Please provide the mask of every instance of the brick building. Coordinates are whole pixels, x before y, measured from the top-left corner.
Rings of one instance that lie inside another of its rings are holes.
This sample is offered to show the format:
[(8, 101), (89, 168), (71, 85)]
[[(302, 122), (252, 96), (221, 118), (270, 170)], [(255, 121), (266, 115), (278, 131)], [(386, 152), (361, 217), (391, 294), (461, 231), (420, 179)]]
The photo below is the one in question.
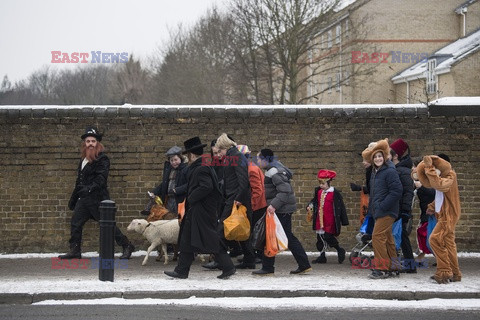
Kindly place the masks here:
[(315, 76), (303, 87), (302, 94), (307, 97), (320, 92), (315, 98), (310, 98), (307, 104), (420, 103), (447, 96), (480, 96), (480, 82), (478, 76), (480, 69), (479, 43), (474, 41), (476, 48), (466, 57), (461, 56), (462, 62), (454, 61), (451, 72), (440, 77), (433, 76), (433, 81), (437, 83), (436, 88), (431, 87), (432, 95), (424, 93), (427, 88), (425, 70), (411, 79), (410, 88), (406, 88), (408, 83), (401, 77), (403, 72), (427, 57), (432, 56), (441, 49), (475, 33), (480, 29), (480, 2), (475, 0), (464, 1), (458, 0), (426, 0), (422, 1), (408, 0), (356, 0), (334, 14), (329, 25), (316, 35), (312, 35), (312, 42), (319, 44), (309, 54), (309, 60), (322, 65), (324, 71)]

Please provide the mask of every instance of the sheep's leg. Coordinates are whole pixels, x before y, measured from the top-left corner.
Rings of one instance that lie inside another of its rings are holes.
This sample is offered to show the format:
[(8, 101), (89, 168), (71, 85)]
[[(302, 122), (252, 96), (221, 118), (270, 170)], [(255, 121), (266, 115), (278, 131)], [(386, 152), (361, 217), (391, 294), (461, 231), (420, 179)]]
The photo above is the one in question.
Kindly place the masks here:
[(164, 256), (165, 260), (164, 263), (165, 265), (168, 264), (168, 258), (167, 249), (167, 245), (166, 243), (162, 243), (161, 246)]
[(146, 265), (149, 257), (149, 255), (153, 249), (155, 249), (158, 245), (158, 243), (154, 242), (148, 247), (147, 252), (147, 253), (142, 263), (142, 266)]

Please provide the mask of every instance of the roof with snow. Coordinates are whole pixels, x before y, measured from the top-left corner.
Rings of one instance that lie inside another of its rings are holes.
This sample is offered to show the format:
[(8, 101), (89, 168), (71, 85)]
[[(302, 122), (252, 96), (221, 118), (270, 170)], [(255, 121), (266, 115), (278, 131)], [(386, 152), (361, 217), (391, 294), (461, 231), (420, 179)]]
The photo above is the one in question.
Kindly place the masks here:
[[(428, 60), (435, 59), (437, 60), (435, 71), (437, 75), (450, 72), (452, 66), (472, 54), (480, 50), (480, 28), (478, 30), (465, 37), (458, 40), (446, 46), (435, 52), (430, 57), (429, 55)], [(427, 60), (424, 60), (410, 67), (390, 79), (396, 84), (419, 79), (422, 79), (426, 77), (427, 65)]]

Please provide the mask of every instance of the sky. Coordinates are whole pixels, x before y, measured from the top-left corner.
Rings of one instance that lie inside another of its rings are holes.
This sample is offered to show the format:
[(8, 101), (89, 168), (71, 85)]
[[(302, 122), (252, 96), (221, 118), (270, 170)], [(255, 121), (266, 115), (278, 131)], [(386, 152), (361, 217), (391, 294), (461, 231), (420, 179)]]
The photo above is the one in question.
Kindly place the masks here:
[[(145, 62), (163, 46), (169, 38), (169, 30), (175, 30), (180, 23), (186, 27), (191, 26), (215, 4), (220, 10), (224, 10), (229, 0), (139, 0), (135, 1), (125, 0), (85, 0), (81, 1), (61, 0), (1, 0), (0, 5), (0, 82), (6, 74), (12, 83), (27, 78), (29, 74), (46, 66), (57, 68), (71, 68), (81, 64), (53, 63), (51, 50), (69, 54), (70, 59), (73, 52), (83, 52), (100, 51), (104, 53), (119, 53), (126, 52), (140, 58)], [(91, 63), (92, 57), (85, 59)]]

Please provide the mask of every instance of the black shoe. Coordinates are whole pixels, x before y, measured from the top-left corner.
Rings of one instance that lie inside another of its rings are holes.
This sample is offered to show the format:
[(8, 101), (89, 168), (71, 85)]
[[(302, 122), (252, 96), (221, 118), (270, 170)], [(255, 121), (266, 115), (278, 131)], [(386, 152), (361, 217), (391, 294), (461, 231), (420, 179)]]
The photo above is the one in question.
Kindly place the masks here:
[(135, 247), (130, 243), (129, 243), (123, 247), (123, 254), (118, 258), (121, 259), (130, 259), (130, 258), (132, 254), (135, 249)]
[(417, 269), (415, 268), (411, 269), (407, 269), (406, 268), (405, 273), (409, 273), (413, 274), (417, 273)]
[(212, 261), (208, 263), (201, 266), (203, 267), (210, 270), (220, 269), (219, 264), (217, 262), (213, 261)]
[(239, 269), (255, 269), (256, 267), (255, 263), (245, 263), (243, 262), (234, 266), (236, 267), (234, 268)]
[(180, 274), (175, 271), (164, 271), (164, 274), (173, 278), (183, 279), (187, 279), (188, 277), (188, 275), (186, 275)]
[(268, 271), (263, 269), (259, 269), (259, 270), (254, 271), (253, 270), (252, 275), (263, 276), (273, 276), (274, 274), (274, 272), (272, 271)]
[(338, 251), (338, 260), (339, 264), (342, 264), (345, 259), (345, 255), (346, 253), (345, 249), (341, 248), (339, 248)]
[(223, 280), (228, 279), (228, 278), (236, 273), (236, 269), (234, 268), (233, 268), (228, 271), (223, 271), (221, 275), (217, 276), (218, 279), (222, 279)]
[(310, 267), (306, 267), (308, 268), (298, 268), (295, 270), (290, 271), (290, 274), (304, 274), (311, 271), (313, 269)]
[(373, 273), (369, 275), (370, 280), (371, 279), (382, 279), (386, 278), (386, 276), (382, 271), (378, 270), (374, 270), (371, 272)]
[(81, 249), (80, 244), (74, 244), (70, 246), (70, 251), (67, 253), (63, 255), (59, 255), (58, 258), (61, 259), (81, 259)]
[(318, 258), (312, 261), (312, 263), (317, 264), (322, 264), (327, 263), (327, 260), (324, 251)]

